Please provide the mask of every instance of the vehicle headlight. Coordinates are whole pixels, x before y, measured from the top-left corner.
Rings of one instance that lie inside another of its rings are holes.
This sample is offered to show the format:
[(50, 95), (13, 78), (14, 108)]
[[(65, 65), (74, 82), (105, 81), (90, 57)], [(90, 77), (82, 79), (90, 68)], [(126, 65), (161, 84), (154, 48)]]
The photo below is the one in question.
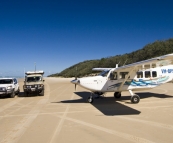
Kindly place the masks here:
[(44, 86), (41, 84), (37, 86), (40, 88), (42, 88)]
[(27, 88), (30, 88), (32, 86), (27, 86)]
[(2, 87), (1, 90), (4, 91), (7, 89), (4, 87)]
[(12, 86), (8, 86), (7, 89), (8, 90), (12, 89)]
[(36, 87), (40, 85), (35, 85), (35, 88), (38, 88)]

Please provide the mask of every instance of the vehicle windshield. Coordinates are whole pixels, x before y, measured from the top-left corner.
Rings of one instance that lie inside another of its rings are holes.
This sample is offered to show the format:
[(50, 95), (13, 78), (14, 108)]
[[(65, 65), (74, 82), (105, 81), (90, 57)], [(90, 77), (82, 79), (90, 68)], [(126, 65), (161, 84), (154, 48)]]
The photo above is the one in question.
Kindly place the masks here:
[(13, 82), (13, 80), (11, 79), (1, 79), (0, 82), (0, 84), (12, 84)]
[(42, 80), (41, 77), (42, 76), (34, 76), (32, 77), (27, 77), (27, 82), (37, 82)]
[(100, 76), (106, 77), (110, 70), (107, 70), (103, 71), (99, 74), (97, 75)]

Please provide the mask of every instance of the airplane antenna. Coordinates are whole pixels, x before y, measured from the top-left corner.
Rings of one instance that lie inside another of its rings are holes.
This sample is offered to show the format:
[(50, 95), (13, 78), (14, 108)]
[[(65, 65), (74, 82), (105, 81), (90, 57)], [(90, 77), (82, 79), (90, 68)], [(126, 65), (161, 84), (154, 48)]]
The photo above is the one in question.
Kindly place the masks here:
[(116, 68), (118, 68), (118, 66), (120, 63), (120, 61), (117, 65), (116, 63)]

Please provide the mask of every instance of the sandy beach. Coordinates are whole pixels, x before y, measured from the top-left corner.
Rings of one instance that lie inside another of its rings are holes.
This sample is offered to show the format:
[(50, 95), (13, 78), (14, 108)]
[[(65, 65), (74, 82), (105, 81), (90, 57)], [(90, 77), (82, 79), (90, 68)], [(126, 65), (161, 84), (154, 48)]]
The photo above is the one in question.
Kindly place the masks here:
[(70, 142), (77, 143), (120, 143), (172, 143), (173, 139), (173, 83), (168, 83), (154, 89), (141, 92), (135, 92), (141, 97), (140, 104), (130, 104), (130, 96), (129, 92), (122, 92), (122, 99), (116, 99), (113, 97), (113, 93), (106, 93), (103, 98), (95, 99), (93, 104), (89, 104), (86, 100), (90, 93), (89, 91), (78, 86), (75, 92), (75, 86), (69, 82), (74, 78), (67, 79), (61, 78), (45, 78), (45, 95), (43, 96), (32, 95), (26, 98), (23, 93), (23, 79), (19, 79), (20, 88), (21, 94), (13, 98), (4, 97), (0, 99), (0, 143), (72, 143)]

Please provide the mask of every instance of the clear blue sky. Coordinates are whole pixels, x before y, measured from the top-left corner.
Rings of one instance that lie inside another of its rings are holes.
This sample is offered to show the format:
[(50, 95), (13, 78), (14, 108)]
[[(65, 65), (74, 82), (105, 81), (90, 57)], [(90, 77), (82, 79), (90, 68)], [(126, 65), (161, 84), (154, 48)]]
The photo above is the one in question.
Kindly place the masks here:
[(24, 67), (26, 71), (28, 70), (34, 70), (34, 64), (36, 61), (37, 69), (40, 70), (44, 70), (47, 75), (59, 72), (68, 67), (84, 60), (98, 59), (119, 54), (128, 53), (144, 47), (146, 44), (151, 43), (157, 40), (165, 40), (173, 37), (173, 0), (46, 0), (0, 0), (0, 56), (1, 58), (0, 75), (23, 75)]

